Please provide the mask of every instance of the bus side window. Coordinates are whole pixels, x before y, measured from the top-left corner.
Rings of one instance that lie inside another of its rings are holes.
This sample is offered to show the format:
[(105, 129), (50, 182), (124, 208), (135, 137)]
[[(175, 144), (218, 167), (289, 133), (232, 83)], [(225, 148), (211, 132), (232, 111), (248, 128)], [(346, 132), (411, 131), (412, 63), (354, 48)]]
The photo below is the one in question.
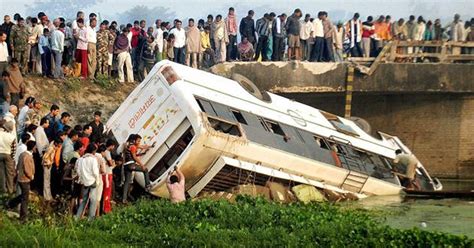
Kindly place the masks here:
[(213, 116), (217, 116), (215, 111), (212, 105), (209, 101), (197, 98), (196, 99), (196, 100), (201, 110), (209, 115)]
[(261, 118), (261, 122), (264, 127), (266, 127), (266, 130), (273, 133), (284, 136), (286, 135), (281, 127), (278, 122), (276, 122)]
[(324, 140), (323, 138), (317, 136), (313, 136), (314, 139), (316, 143), (319, 147), (327, 150), (331, 150), (327, 144)]
[(231, 111), (233, 114), (235, 118), (239, 123), (243, 124), (248, 125), (248, 124), (241, 112), (237, 110), (233, 109), (231, 109)]

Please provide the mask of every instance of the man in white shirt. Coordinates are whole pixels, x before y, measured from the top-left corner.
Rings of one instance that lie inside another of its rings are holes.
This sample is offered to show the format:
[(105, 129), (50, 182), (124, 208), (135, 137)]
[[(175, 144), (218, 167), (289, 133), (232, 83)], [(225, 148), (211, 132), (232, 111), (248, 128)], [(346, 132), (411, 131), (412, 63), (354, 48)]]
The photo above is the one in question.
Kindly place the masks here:
[(174, 47), (174, 56), (175, 54), (174, 62), (182, 64), (185, 64), (185, 53), (186, 37), (186, 33), (184, 29), (182, 27), (182, 23), (179, 19), (176, 22), (176, 28), (172, 29), (169, 34), (174, 34), (175, 38)]
[(81, 75), (84, 79), (88, 77), (88, 42), (87, 29), (84, 24), (84, 19), (80, 18), (77, 21), (78, 28), (76, 33), (75, 36), (77, 39), (76, 53), (75, 56), (76, 62), (81, 64)]
[(26, 133), (21, 136), (20, 141), (17, 145), (17, 146), (14, 157), (15, 168), (17, 168), (17, 167), (19, 160), (20, 155), (27, 150), (26, 142), (30, 140), (30, 134)]
[(310, 14), (306, 14), (304, 19), (305, 20), (301, 21), (300, 38), (302, 53), (301, 51), (302, 56), (302, 60), (306, 60), (307, 62), (310, 58), (311, 50), (311, 44), (313, 29), (313, 24), (310, 20)]
[(97, 149), (94, 144), (90, 144), (85, 151), (85, 155), (78, 159), (76, 163), (76, 169), (79, 181), (83, 186), (82, 191), (82, 201), (79, 207), (75, 216), (76, 220), (80, 218), (86, 206), (87, 202), (89, 202), (89, 208), (88, 219), (93, 220), (95, 216), (97, 206), (96, 195), (97, 192), (94, 190), (100, 182), (101, 178), (100, 179), (99, 164), (97, 158), (94, 154), (96, 153)]
[[(59, 25), (59, 29), (57, 29), (52, 32), (51, 39), (51, 46), (54, 58), (55, 64), (55, 66), (53, 74), (54, 78), (62, 78), (64, 77), (61, 65), (62, 61), (62, 57), (64, 50), (64, 42), (65, 36), (64, 32), (65, 28), (65, 24), (64, 23), (60, 23)], [(38, 148), (38, 143), (37, 146)]]
[(97, 20), (95, 19), (90, 19), (90, 24), (87, 28), (88, 51), (88, 75), (90, 79), (94, 79), (95, 71), (96, 71), (97, 59), (97, 49), (96, 51), (97, 36), (95, 28), (96, 28)]
[(78, 11), (76, 15), (76, 20), (73, 21), (71, 27), (73, 31), (73, 33), (75, 36), (78, 32), (80, 28), (79, 27), (79, 26), (77, 22), (77, 20), (81, 19), (83, 20), (85, 16), (84, 17), (84, 12), (80, 11)]
[(324, 30), (322, 20), (324, 13), (319, 11), (318, 15), (318, 19), (317, 17), (313, 22), (313, 32), (314, 44), (312, 48), (310, 61), (313, 62), (321, 62), (323, 58), (323, 54), (325, 41), (324, 36)]
[(7, 35), (4, 31), (0, 31), (0, 76), (2, 72), (5, 71), (8, 66), (8, 62), (10, 58), (8, 50), (8, 45), (6, 41), (7, 39)]
[(48, 128), (50, 124), (48, 118), (44, 117), (40, 120), (40, 125), (36, 130), (34, 135), (35, 137), (38, 154), (42, 157), (44, 153), (48, 148), (49, 146), (49, 141), (45, 132), (45, 128), (46, 130)]
[(13, 193), (15, 190), (14, 178), (16, 173), (15, 172), (15, 167), (14, 162), (12, 158), (12, 149), (15, 145), (16, 141), (16, 137), (12, 132), (14, 126), (12, 122), (7, 122), (3, 125), (3, 129), (0, 129), (0, 169), (2, 173), (0, 173), (0, 194), (7, 193)]
[(163, 56), (164, 40), (163, 34), (166, 29), (166, 23), (161, 22), (159, 27), (154, 31), (153, 36), (155, 39), (155, 43), (157, 44), (158, 48), (157, 57), (156, 61), (158, 62), (162, 60)]

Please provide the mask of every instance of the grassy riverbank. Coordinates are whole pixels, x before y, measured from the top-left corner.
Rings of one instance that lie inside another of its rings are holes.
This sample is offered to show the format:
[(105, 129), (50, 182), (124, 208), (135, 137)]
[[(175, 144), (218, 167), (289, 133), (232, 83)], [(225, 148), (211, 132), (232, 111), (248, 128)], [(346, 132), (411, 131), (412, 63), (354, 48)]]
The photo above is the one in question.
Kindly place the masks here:
[(300, 204), (282, 205), (258, 199), (240, 198), (236, 204), (204, 200), (175, 205), (171, 204), (164, 200), (146, 200), (129, 207), (117, 209), (111, 214), (92, 222), (81, 221), (76, 222), (68, 218), (56, 216), (52, 219), (35, 217), (28, 224), (21, 224), (16, 220), (9, 219), (3, 211), (0, 215), (0, 246), (58, 246), (93, 247), (110, 245), (119, 246), (142, 246), (201, 247), (205, 246), (218, 247), (297, 246), (343, 247), (347, 246), (356, 247), (410, 247), (414, 246), (425, 247), (449, 246), (454, 247), (472, 247), (474, 243), (465, 237), (439, 233), (422, 231), (418, 229), (400, 230), (388, 227), (373, 218), (373, 214), (381, 214), (362, 210), (347, 209), (328, 204), (316, 204), (304, 205)]

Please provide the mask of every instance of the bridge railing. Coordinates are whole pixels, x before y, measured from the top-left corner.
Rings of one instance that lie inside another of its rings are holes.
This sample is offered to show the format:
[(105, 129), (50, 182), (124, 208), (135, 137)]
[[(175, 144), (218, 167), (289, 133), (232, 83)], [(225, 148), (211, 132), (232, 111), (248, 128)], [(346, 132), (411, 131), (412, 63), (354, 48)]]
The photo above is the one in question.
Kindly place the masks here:
[(365, 58), (348, 58), (348, 61), (352, 63), (361, 73), (371, 75), (381, 63), (392, 63), (390, 62), (400, 63), (470, 63), (474, 62), (474, 42), (433, 41), (399, 41), (395, 40), (387, 43), (377, 57)]
[(474, 61), (474, 42), (464, 42), (442, 41), (394, 41), (386, 45), (391, 47), (387, 53), (378, 55), (385, 56), (385, 62), (409, 62), (424, 61), (444, 63), (449, 63), (461, 61)]

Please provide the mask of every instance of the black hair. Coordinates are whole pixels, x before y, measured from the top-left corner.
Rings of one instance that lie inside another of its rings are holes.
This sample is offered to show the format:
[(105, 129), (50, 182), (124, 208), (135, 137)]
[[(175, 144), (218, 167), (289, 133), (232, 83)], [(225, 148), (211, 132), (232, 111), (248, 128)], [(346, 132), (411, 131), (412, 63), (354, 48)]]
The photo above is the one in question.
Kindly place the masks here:
[(64, 125), (63, 130), (65, 133), (69, 132), (72, 128), (72, 127), (68, 125)]
[(31, 22), (34, 23), (38, 23), (38, 18), (34, 17), (32, 19), (31, 17)]
[(69, 117), (71, 117), (71, 115), (67, 112), (63, 112), (61, 115), (61, 119)]
[(179, 182), (179, 178), (175, 175), (171, 175), (170, 178), (170, 180), (171, 184), (178, 183)]
[(84, 24), (84, 19), (83, 18), (79, 18), (79, 20), (78, 18), (76, 22), (79, 23)]
[(53, 143), (57, 145), (60, 144), (64, 143), (63, 142), (58, 136), (56, 139), (54, 139)]
[(39, 127), (34, 124), (29, 124), (31, 125), (28, 125), (27, 129), (26, 127), (27, 132), (33, 133), (32, 132), (34, 131)]
[(367, 22), (368, 20), (369, 22), (373, 21), (373, 17), (372, 16), (368, 16), (367, 18)]
[(193, 22), (194, 23), (195, 22), (193, 18), (191, 18), (187, 21), (189, 22)]
[(13, 57), (15, 58), (11, 58), (10, 62), (11, 64), (18, 63), (19, 62), (17, 58)]
[(140, 23), (140, 24), (145, 23), (147, 22), (145, 20), (141, 20)]
[(235, 10), (232, 6), (231, 8), (230, 6), (229, 11), (235, 11)]
[(84, 131), (92, 127), (90, 124), (86, 124), (85, 126), (84, 124), (83, 131)]
[(66, 18), (60, 17), (58, 18), (61, 23), (65, 23), (65, 19)]
[(78, 11), (76, 15), (76, 17), (78, 17), (82, 14), (85, 14), (81, 11)]
[(57, 135), (59, 140), (62, 140), (58, 137), (65, 135), (67, 135), (67, 132), (64, 131), (60, 131), (60, 133), (59, 131)]
[(100, 116), (103, 114), (99, 111), (95, 111), (94, 114), (94, 116)]
[(78, 140), (79, 141), (76, 141), (73, 145), (73, 150), (75, 151), (79, 151), (82, 147), (83, 146), (82, 142)]
[(395, 152), (396, 156), (397, 155), (402, 153), (402, 150), (401, 149), (397, 149)]
[(32, 151), (35, 146), (36, 146), (36, 142), (31, 140), (30, 140), (26, 142), (27, 149), (28, 151)]
[(97, 151), (97, 146), (96, 148), (95, 144), (89, 144), (86, 149), (85, 152), (86, 153), (95, 153), (93, 152)]
[(254, 11), (253, 10), (249, 10), (248, 13), (248, 15), (253, 15), (254, 13)]
[(89, 19), (97, 17), (98, 16), (94, 13), (90, 13), (89, 15)]
[(35, 98), (31, 96), (29, 97), (25, 100), (25, 105), (29, 105), (29, 104), (34, 102), (35, 100)]
[(106, 151), (107, 149), (107, 147), (103, 144), (99, 145), (99, 146), (97, 150), (97, 153), (101, 153)]
[(180, 20), (176, 20), (176, 25), (178, 23), (182, 23), (182, 21)]
[(49, 119), (45, 117), (43, 117), (40, 121), (40, 126), (41, 126), (47, 122), (49, 121)]
[(110, 139), (109, 138), (106, 142), (106, 147), (115, 146), (116, 144), (116, 142), (114, 140)]
[(11, 74), (7, 71), (3, 71), (2, 73), (2, 77), (9, 77), (10, 75)]
[(59, 110), (60, 109), (58, 105), (54, 104), (53, 104), (50, 109), (50, 111)]
[(136, 134), (130, 134), (128, 138), (127, 137), (127, 142), (135, 142), (136, 138)]
[(83, 130), (81, 125), (75, 125), (74, 128), (75, 131), (78, 132), (82, 132), (82, 130)]
[(298, 8), (294, 10), (294, 13), (301, 13), (301, 10)]
[(70, 159), (69, 164), (73, 164), (73, 165), (77, 162), (77, 158), (75, 157), (74, 157)]
[(73, 138), (71, 137), (75, 136), (80, 134), (75, 130), (71, 130), (71, 131), (68, 135), (69, 138)]
[(139, 24), (139, 22), (140, 21), (136, 20), (132, 23), (135, 24)]
[(65, 28), (66, 24), (65, 26), (65, 23), (61, 22), (63, 23), (60, 23), (59, 28)]
[(49, 29), (48, 28), (44, 28), (43, 31), (43, 33), (49, 33)]
[(222, 16), (220, 14), (216, 16), (216, 19), (221, 18), (222, 20)]
[(23, 133), (20, 138), (20, 139), (23, 144), (27, 144), (25, 143), (30, 139), (31, 135), (27, 133)]
[(207, 19), (214, 19), (213, 15), (209, 14), (207, 17)]

